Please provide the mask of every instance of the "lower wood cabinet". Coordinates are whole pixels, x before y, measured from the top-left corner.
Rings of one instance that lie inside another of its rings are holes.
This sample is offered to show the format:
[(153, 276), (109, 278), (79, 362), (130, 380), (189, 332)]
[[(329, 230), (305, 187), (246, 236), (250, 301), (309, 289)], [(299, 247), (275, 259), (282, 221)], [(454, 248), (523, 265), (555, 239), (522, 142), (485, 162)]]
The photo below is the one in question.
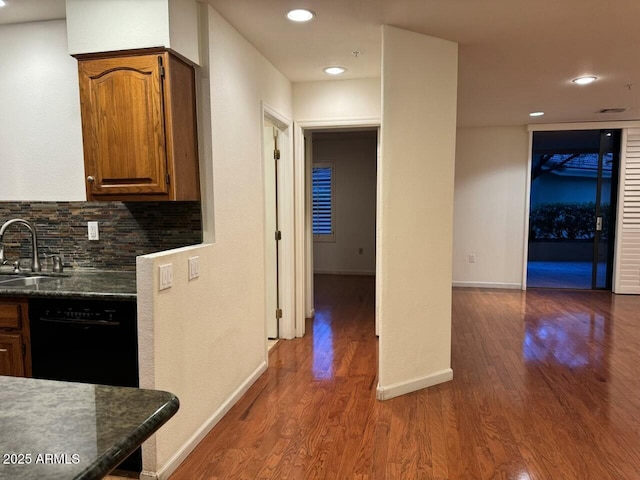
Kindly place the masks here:
[(0, 375), (20, 376), (24, 376), (23, 339), (21, 334), (10, 334), (0, 333)]
[(30, 337), (28, 315), (28, 303), (26, 299), (14, 298), (0, 298), (0, 375), (19, 376), (31, 376), (31, 360)]

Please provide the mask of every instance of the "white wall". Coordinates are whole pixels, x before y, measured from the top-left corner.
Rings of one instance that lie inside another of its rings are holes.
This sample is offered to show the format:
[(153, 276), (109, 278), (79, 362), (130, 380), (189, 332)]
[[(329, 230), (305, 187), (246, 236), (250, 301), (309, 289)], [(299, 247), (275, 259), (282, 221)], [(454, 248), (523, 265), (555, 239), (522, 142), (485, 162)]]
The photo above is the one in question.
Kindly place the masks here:
[[(160, 429), (144, 447), (145, 471), (159, 472), (162, 479), (175, 469), (202, 437), (267, 366), (265, 317), (264, 198), (262, 164), (262, 100), (284, 116), (291, 116), (291, 83), (213, 9), (203, 5), (208, 72), (203, 72), (203, 79), (209, 78), (211, 122), (210, 136), (212, 149), (206, 156), (210, 163), (204, 171), (212, 176), (205, 180), (205, 198), (211, 199), (207, 208), (209, 236), (215, 228), (215, 244), (139, 258), (137, 269), (141, 350), (141, 386), (172, 391), (180, 398), (181, 406), (177, 416)], [(157, 266), (171, 261), (174, 268), (174, 287), (164, 292), (157, 292)], [(199, 254), (202, 268), (200, 279), (188, 282), (186, 277), (187, 257)]]
[(379, 203), (378, 272), (380, 341), (378, 398), (386, 399), (451, 379), (451, 307), (453, 204), (456, 121), (457, 69), (457, 44), (384, 25), (382, 88), (383, 95), (382, 152), (378, 174), (381, 182), (381, 197)]
[(86, 201), (84, 182), (84, 169), (77, 69), (77, 62), (67, 54), (66, 24), (64, 20), (0, 26), (0, 102), (2, 113), (0, 117), (0, 170), (2, 178), (0, 201)]
[[(457, 134), (455, 184), (453, 263), (453, 281), (455, 286), (478, 286), (512, 288), (521, 288), (522, 277), (525, 209), (529, 138), (526, 126), (503, 127), (459, 128)], [(470, 254), (475, 255), (475, 263), (469, 263)]]
[[(364, 131), (360, 132), (325, 133), (313, 135), (313, 158), (316, 163), (328, 162), (334, 164), (334, 200), (335, 242), (314, 242), (314, 272), (319, 273), (360, 274), (375, 274), (375, 241), (376, 193), (377, 131)], [(364, 253), (358, 253), (361, 247)]]
[(302, 82), (293, 84), (293, 93), (294, 119), (299, 122), (329, 119), (333, 120), (340, 119), (379, 119), (381, 115), (380, 78), (366, 78), (364, 79), (342, 80), (331, 80), (315, 82)]

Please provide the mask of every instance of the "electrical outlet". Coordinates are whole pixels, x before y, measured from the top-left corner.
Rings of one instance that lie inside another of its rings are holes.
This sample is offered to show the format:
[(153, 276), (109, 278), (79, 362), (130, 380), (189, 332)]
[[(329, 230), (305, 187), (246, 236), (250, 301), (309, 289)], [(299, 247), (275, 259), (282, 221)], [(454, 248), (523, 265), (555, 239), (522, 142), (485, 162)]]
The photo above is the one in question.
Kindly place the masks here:
[(469, 254), (468, 259), (469, 263), (476, 263), (476, 254)]
[(200, 271), (199, 256), (194, 256), (196, 257), (192, 257), (188, 258), (188, 279), (191, 280), (198, 278), (200, 275)]
[(94, 241), (99, 240), (99, 233), (98, 222), (96, 221), (91, 221), (89, 222), (88, 223), (88, 238), (90, 241)]
[(172, 287), (173, 281), (173, 276), (172, 265), (170, 262), (169, 264), (161, 265), (159, 267), (159, 290), (164, 290)]

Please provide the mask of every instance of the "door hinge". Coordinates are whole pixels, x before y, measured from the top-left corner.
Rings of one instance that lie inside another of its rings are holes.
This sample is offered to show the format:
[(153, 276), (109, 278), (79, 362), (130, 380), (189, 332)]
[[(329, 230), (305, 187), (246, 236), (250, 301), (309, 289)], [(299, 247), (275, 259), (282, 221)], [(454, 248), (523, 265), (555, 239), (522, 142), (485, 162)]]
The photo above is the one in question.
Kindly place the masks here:
[(281, 231), (276, 231), (275, 234), (275, 240), (278, 241), (282, 239), (282, 236)]
[(279, 160), (280, 158), (280, 150), (278, 149), (274, 149), (274, 158), (275, 160)]
[(276, 319), (281, 319), (282, 317), (282, 309), (276, 309)]
[(163, 64), (163, 61), (161, 56), (158, 56), (158, 61), (160, 77), (164, 77), (165, 75), (165, 68)]
[(165, 179), (167, 185), (171, 184), (170, 183), (170, 174), (166, 174)]

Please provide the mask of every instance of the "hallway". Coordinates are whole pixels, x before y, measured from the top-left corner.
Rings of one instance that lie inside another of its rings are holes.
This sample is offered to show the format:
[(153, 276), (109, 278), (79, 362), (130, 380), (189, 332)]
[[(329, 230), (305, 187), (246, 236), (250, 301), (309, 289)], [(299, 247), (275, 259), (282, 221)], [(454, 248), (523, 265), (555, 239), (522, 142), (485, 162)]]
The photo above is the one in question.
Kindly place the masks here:
[(308, 321), (305, 338), (279, 342), (270, 354), (268, 370), (177, 470), (171, 480), (239, 478), (246, 479), (437, 479), (636, 480), (640, 469), (640, 381), (637, 374), (640, 334), (637, 323), (640, 298), (597, 292), (539, 290), (527, 292), (504, 290), (453, 289), (453, 381), (384, 402), (376, 401), (377, 341), (374, 334), (374, 277), (318, 276), (316, 280), (316, 319)]

